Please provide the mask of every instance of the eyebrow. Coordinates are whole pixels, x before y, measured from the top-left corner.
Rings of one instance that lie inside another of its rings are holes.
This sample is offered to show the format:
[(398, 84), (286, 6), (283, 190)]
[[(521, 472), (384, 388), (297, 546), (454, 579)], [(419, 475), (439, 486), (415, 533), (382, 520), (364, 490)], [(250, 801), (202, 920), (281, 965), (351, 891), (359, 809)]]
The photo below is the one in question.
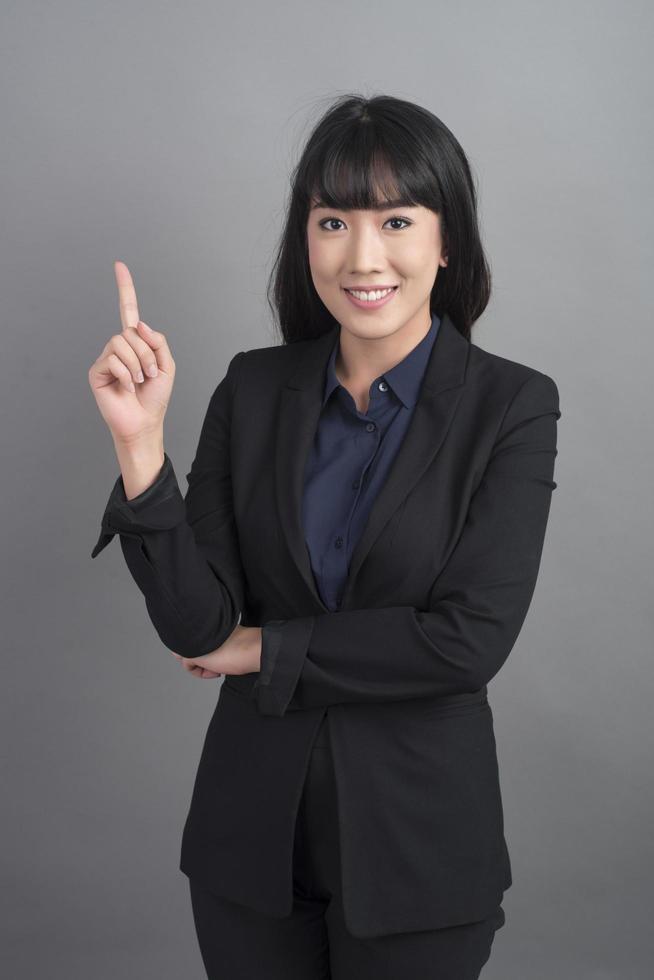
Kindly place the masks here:
[[(398, 207), (410, 207), (416, 205), (411, 205), (403, 199), (397, 199), (389, 201), (377, 202), (371, 206), (371, 209), (375, 211), (381, 211), (391, 209)], [(331, 206), (321, 203), (317, 203), (311, 206), (310, 211), (319, 208), (328, 208)], [(336, 207), (335, 210), (347, 210), (349, 209), (340, 208)]]

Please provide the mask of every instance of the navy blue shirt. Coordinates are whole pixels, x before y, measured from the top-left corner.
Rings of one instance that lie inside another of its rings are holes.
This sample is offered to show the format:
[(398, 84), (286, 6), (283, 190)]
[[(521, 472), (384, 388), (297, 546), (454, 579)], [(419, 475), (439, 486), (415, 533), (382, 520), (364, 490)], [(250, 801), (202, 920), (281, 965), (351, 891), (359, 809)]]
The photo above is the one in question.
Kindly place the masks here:
[(349, 391), (340, 384), (335, 372), (335, 362), (340, 343), (338, 336), (327, 365), (323, 395), (323, 407), (305, 471), (302, 516), (305, 538), (317, 587), (326, 606), (332, 611), (338, 610), (352, 554), (364, 526), (371, 507), (401, 444), (418, 398), (423, 377), (440, 324), (440, 318), (433, 313), (429, 332), (400, 362), (370, 383), (368, 413), (359, 412)]

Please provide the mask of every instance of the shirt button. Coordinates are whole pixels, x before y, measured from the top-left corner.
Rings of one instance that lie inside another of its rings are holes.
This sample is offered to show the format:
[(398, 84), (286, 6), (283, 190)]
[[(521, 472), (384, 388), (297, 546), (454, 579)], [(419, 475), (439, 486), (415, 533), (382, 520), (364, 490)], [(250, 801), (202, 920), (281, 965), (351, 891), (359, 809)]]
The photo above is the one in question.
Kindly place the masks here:
[(378, 389), (383, 392), (387, 391), (388, 389), (388, 385), (385, 381), (381, 381), (378, 386)]
[(336, 537), (336, 538), (334, 543), (336, 548), (341, 548), (343, 543), (343, 538), (340, 536)]
[(375, 423), (371, 422), (370, 422), (366, 424), (366, 431), (371, 432), (375, 431), (376, 427)]

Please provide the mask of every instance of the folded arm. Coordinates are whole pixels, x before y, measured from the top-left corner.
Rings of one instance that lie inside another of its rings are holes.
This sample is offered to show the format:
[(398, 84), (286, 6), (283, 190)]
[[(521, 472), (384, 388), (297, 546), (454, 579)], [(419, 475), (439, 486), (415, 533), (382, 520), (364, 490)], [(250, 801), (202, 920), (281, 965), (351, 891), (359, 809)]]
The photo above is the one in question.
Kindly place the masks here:
[[(560, 399), (556, 384), (548, 376), (536, 371), (522, 384), (507, 411), (483, 477), (471, 500), (465, 524), (451, 557), (434, 584), (428, 610), (405, 606), (345, 610), (301, 618), (268, 621), (262, 629), (262, 667), (252, 693), (262, 714), (281, 716), (287, 711), (347, 702), (390, 701), (477, 691), (497, 673), (509, 655), (524, 622), (535, 588), (551, 501)], [(429, 526), (429, 515), (425, 515), (425, 534)]]

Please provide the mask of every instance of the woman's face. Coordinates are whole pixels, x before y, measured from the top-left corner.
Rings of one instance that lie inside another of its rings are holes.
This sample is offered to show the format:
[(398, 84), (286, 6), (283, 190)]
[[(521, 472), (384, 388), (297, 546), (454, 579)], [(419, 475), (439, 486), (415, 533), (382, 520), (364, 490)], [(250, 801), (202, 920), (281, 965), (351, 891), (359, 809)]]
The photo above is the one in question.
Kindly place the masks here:
[[(307, 223), (308, 256), (314, 286), (323, 303), (340, 325), (362, 339), (388, 336), (405, 327), (424, 335), (431, 323), (430, 296), (439, 268), (447, 265), (447, 258), (443, 253), (439, 214), (422, 206), (385, 207), (381, 210), (343, 211), (316, 205), (314, 200)], [(354, 303), (346, 290), (355, 287), (381, 288), (388, 286), (397, 287), (384, 303), (367, 306), (364, 302)]]

